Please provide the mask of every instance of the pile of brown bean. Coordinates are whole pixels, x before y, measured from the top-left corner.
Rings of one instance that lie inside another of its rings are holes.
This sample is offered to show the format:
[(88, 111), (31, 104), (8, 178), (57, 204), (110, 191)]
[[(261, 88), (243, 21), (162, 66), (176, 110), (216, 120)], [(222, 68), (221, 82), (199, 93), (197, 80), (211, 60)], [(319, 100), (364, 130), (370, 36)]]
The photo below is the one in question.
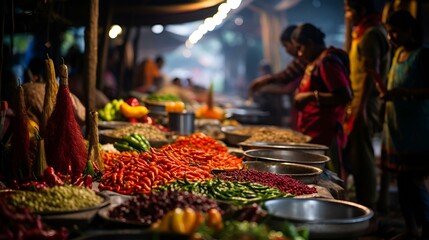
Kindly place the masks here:
[(107, 131), (106, 130), (104, 134), (110, 137), (118, 138), (122, 138), (128, 136), (133, 133), (142, 135), (143, 136), (147, 139), (153, 141), (166, 141), (168, 140), (166, 134), (158, 128), (157, 127), (150, 124), (136, 123), (129, 126)]
[(252, 182), (258, 183), (267, 186), (279, 188), (282, 192), (291, 194), (296, 195), (301, 195), (308, 194), (317, 193), (316, 187), (310, 187), (304, 184), (297, 180), (285, 175), (281, 175), (268, 172), (257, 171), (252, 169), (246, 169), (244, 170), (238, 170), (219, 173), (217, 176), (221, 179), (227, 181)]
[(291, 143), (289, 142), (298, 143), (302, 143), (307, 142), (311, 139), (309, 137), (298, 132), (288, 129), (277, 128), (269, 127), (264, 127), (258, 129), (251, 134), (248, 135), (252, 136), (245, 141), (246, 142), (261, 142), (284, 143)]

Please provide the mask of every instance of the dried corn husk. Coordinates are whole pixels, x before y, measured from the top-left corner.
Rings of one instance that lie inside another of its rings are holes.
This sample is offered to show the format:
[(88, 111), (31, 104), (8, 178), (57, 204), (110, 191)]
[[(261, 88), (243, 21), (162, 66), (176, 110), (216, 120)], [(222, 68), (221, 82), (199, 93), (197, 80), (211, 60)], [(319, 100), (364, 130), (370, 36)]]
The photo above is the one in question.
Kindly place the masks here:
[(53, 111), (55, 106), (58, 89), (58, 85), (56, 81), (55, 69), (53, 61), (48, 57), (45, 61), (46, 67), (47, 79), (45, 87), (45, 94), (42, 115), (41, 120), (39, 126), (40, 124), (40, 132), (43, 137), (44, 135), (47, 122)]

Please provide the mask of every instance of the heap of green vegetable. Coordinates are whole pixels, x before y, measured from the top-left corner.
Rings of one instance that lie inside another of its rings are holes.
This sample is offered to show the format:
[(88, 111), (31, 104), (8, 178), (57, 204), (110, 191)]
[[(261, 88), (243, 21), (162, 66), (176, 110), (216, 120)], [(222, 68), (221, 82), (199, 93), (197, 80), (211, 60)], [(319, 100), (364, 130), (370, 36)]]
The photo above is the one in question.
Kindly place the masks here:
[(106, 121), (119, 121), (124, 119), (121, 112), (120, 113), (120, 108), (121, 104), (125, 101), (122, 99), (113, 99), (113, 100), (105, 105), (104, 108), (103, 108), (98, 111), (99, 115), (99, 118)]
[(242, 205), (282, 197), (292, 197), (292, 194), (283, 193), (280, 189), (272, 187), (265, 186), (257, 183), (247, 182), (225, 181), (216, 178), (206, 181), (189, 182), (187, 179), (183, 180), (178, 180), (168, 185), (164, 185), (158, 188), (163, 190), (170, 189), (185, 191), (193, 193), (202, 194), (214, 199), (229, 201), (235, 204)]
[(118, 151), (122, 152), (126, 151), (143, 152), (149, 151), (151, 147), (149, 142), (144, 136), (139, 134), (134, 133), (122, 138), (117, 142), (114, 143), (114, 146)]
[(160, 102), (172, 102), (181, 101), (183, 100), (179, 97), (173, 94), (150, 94), (146, 99), (147, 101)]

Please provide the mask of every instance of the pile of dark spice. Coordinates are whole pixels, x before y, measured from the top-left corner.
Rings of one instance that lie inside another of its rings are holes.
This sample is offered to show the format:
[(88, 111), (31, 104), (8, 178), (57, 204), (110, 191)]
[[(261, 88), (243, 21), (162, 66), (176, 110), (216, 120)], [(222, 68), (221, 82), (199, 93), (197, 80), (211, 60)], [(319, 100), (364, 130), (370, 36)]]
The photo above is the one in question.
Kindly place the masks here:
[(252, 182), (258, 183), (267, 186), (279, 188), (282, 192), (289, 193), (295, 195), (300, 195), (317, 193), (317, 189), (314, 187), (310, 187), (304, 184), (297, 180), (285, 175), (281, 175), (273, 173), (268, 172), (264, 172), (250, 169), (245, 169), (243, 170), (238, 170), (232, 171), (222, 172), (216, 175), (221, 179), (227, 181)]

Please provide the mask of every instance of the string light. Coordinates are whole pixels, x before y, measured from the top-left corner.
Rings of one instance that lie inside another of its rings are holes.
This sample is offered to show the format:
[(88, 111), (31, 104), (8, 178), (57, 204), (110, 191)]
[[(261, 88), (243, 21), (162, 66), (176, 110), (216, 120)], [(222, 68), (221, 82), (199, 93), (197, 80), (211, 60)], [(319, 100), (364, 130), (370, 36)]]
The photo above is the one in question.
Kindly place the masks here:
[(164, 29), (165, 28), (161, 25), (158, 24), (153, 26), (152, 27), (151, 29), (153, 33), (158, 34), (162, 33)]
[(118, 25), (112, 25), (109, 31), (109, 36), (111, 39), (115, 39), (118, 35), (122, 33), (122, 28)]
[(222, 22), (226, 19), (227, 15), (232, 9), (236, 9), (240, 6), (241, 2), (241, 0), (228, 0), (220, 5), (219, 5), (217, 13), (215, 14), (211, 17), (206, 18), (202, 24), (191, 34), (185, 44), (186, 47), (189, 48), (196, 44), (207, 32), (212, 31), (218, 26), (222, 24)]

